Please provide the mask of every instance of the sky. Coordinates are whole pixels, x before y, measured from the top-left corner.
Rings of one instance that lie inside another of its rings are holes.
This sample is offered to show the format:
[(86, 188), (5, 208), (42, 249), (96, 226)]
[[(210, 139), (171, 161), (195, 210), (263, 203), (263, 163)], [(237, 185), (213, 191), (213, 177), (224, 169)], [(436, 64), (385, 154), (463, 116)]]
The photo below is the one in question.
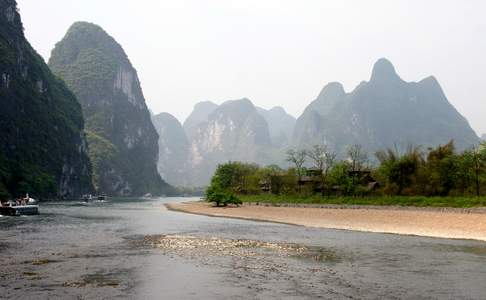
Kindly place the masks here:
[(418, 81), (433, 74), (439, 81), (449, 100), (469, 122), (479, 135), (486, 132), (486, 1), (480, 0), (338, 0), (331, 1), (321, 0), (172, 0), (18, 0), (26, 35), (33, 46), (47, 61), (56, 42), (60, 40), (74, 21), (88, 21), (100, 25), (121, 44), (138, 72), (147, 104), (154, 113), (169, 112), (183, 122), (197, 102), (208, 100), (219, 103), (232, 99), (247, 97), (256, 105), (266, 108), (281, 106), (297, 118), (327, 82), (340, 81), (348, 92), (363, 80), (369, 80), (373, 63), (381, 57), (389, 58), (404, 81)]

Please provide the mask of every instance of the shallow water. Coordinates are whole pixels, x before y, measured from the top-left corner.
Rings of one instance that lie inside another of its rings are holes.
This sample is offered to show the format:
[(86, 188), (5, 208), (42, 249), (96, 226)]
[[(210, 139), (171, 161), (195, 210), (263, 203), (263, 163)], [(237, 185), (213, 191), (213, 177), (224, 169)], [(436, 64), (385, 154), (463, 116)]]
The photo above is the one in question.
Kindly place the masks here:
[[(41, 216), (0, 217), (0, 298), (25, 299), (93, 299), (106, 298), (153, 299), (314, 299), (486, 299), (486, 243), (473, 241), (452, 240), (310, 228), (277, 224), (200, 216), (167, 211), (163, 206), (164, 202), (187, 201), (187, 198), (167, 198), (155, 200), (132, 199), (114, 200), (103, 203), (41, 203)], [(144, 240), (160, 239), (159, 235), (177, 236), (177, 242), (189, 242), (188, 250), (173, 245), (173, 240), (154, 246)], [(275, 252), (274, 247), (289, 244), (306, 251)], [(198, 246), (201, 241), (207, 244), (211, 246)], [(242, 246), (236, 239), (244, 241)]]

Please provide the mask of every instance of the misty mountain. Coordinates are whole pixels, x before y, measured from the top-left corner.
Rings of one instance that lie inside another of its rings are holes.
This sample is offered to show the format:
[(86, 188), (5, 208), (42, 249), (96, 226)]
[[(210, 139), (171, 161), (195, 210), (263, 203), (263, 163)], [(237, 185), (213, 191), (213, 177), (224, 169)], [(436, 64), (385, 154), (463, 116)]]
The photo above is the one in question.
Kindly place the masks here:
[(71, 26), (62, 40), (56, 44), (48, 64), (54, 72), (64, 80), (80, 101), (86, 122), (90, 158), (93, 165), (94, 181), (97, 190), (111, 195), (142, 195), (146, 193), (159, 194), (169, 191), (170, 187), (162, 181), (157, 171), (158, 143), (158, 135), (151, 121), (137, 74), (121, 46), (99, 26), (84, 22), (77, 22)]
[(274, 159), (271, 154), (271, 140), (268, 125), (264, 118), (258, 113), (256, 108), (248, 99), (244, 98), (243, 99), (224, 102), (208, 115), (206, 120), (198, 124), (194, 134), (190, 141), (188, 173), (192, 185), (204, 185), (208, 183), (210, 178), (218, 164), (229, 161), (243, 161), (264, 164), (271, 163)]
[(342, 85), (338, 83), (331, 83), (325, 86), (315, 100), (309, 105), (298, 119), (292, 137), (292, 142), (295, 147), (305, 148), (315, 144), (327, 144), (339, 153), (343, 153), (346, 146), (354, 144), (361, 144), (369, 152), (396, 146), (401, 150), (410, 145), (420, 145), (427, 147), (447, 143), (450, 139), (454, 140), (459, 151), (477, 143), (478, 138), (464, 117), (450, 104), (438, 82), (434, 77), (430, 76), (418, 82), (406, 82), (398, 76), (392, 64), (387, 59), (379, 59), (374, 66), (370, 81), (362, 81), (351, 93), (346, 93)]
[(73, 198), (85, 193), (92, 192), (91, 170), (87, 154), (83, 118), (81, 108), (75, 97), (64, 84), (53, 75), (43, 60), (31, 46), (24, 36), (23, 28), (16, 1), (12, 0), (0, 1), (0, 133), (0, 198), (17, 197), (28, 192), (37, 197), (58, 197)]
[(185, 131), (188, 138), (192, 139), (196, 132), (198, 125), (208, 120), (209, 115), (218, 108), (218, 105), (210, 101), (204, 101), (196, 104), (193, 110), (184, 122), (183, 127)]
[(249, 99), (244, 99), (226, 101), (219, 106), (210, 101), (200, 102), (196, 104), (193, 111), (182, 126), (171, 114), (163, 113), (153, 117), (153, 121), (159, 134), (159, 154), (158, 169), (161, 176), (171, 184), (189, 186), (202, 186), (208, 184), (210, 178), (218, 164), (230, 161), (243, 161), (263, 164), (278, 163), (284, 157), (272, 143), (287, 144), (295, 120), (281, 108), (274, 108), (268, 111), (254, 106)]
[(189, 186), (188, 176), (187, 178), (186, 170), (189, 152), (189, 142), (182, 126), (176, 118), (167, 113), (160, 113), (151, 118), (159, 136), (159, 154), (157, 167), (158, 171), (162, 178), (170, 184), (176, 186)]
[(263, 116), (266, 121), (268, 125), (272, 145), (276, 147), (284, 147), (289, 145), (294, 127), (295, 127), (296, 119), (292, 116), (287, 113), (281, 106), (277, 106), (268, 110), (258, 107), (256, 107), (258, 113)]

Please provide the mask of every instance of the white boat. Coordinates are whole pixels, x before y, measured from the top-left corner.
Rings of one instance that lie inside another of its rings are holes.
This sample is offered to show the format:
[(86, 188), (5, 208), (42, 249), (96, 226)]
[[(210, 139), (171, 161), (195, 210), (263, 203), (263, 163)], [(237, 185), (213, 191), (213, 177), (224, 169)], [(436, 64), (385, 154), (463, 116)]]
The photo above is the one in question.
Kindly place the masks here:
[(91, 194), (86, 194), (82, 196), (82, 200), (85, 202), (88, 202), (93, 200), (93, 198)]
[(29, 197), (29, 196), (28, 192), (26, 195), (26, 199), (25, 197), (27, 205), (35, 205), (37, 204), (37, 200), (34, 199)]
[(38, 215), (39, 213), (39, 209), (38, 205), (20, 205), (18, 206), (0, 206), (0, 215), (9, 216), (32, 215)]
[(97, 197), (98, 202), (99, 201), (105, 201), (107, 198), (107, 196), (103, 194), (99, 195)]
[(0, 204), (0, 215), (12, 216), (29, 215), (39, 215), (39, 206), (35, 204), (38, 202), (34, 199), (29, 197), (29, 194), (26, 194), (26, 197), (21, 200), (14, 201), (12, 200), (8, 201), (5, 205), (4, 203)]

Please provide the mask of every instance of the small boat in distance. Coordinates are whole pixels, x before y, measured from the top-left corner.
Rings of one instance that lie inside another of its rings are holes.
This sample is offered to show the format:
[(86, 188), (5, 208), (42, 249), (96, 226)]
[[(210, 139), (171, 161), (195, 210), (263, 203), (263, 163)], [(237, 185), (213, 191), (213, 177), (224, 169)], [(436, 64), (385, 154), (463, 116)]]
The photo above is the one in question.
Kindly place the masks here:
[(84, 194), (81, 199), (83, 202), (88, 202), (92, 200), (93, 198), (91, 194)]
[(103, 201), (107, 199), (107, 196), (104, 194), (100, 194), (102, 195), (98, 195), (97, 198), (98, 201)]
[(108, 197), (104, 194), (96, 195), (94, 196), (90, 194), (86, 194), (81, 197), (81, 200), (86, 203), (94, 201), (105, 201), (107, 198)]

